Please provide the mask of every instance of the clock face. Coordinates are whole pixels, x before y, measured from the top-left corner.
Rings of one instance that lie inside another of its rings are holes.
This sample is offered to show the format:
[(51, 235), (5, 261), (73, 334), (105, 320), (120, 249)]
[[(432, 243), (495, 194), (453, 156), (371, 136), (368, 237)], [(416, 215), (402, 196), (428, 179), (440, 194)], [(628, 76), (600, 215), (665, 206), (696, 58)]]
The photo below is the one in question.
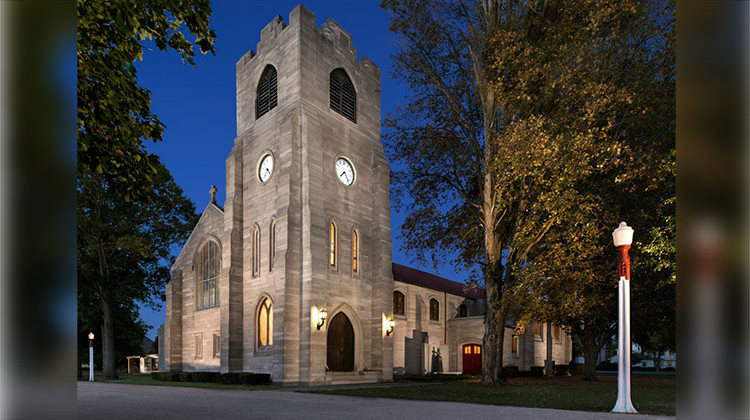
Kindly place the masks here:
[(337, 159), (335, 167), (337, 177), (339, 178), (341, 182), (348, 186), (352, 185), (355, 180), (355, 174), (353, 166), (349, 160), (345, 158), (341, 157)]
[(260, 181), (264, 183), (270, 178), (273, 171), (274, 162), (273, 161), (273, 157), (271, 154), (267, 154), (261, 159), (258, 171), (258, 176)]

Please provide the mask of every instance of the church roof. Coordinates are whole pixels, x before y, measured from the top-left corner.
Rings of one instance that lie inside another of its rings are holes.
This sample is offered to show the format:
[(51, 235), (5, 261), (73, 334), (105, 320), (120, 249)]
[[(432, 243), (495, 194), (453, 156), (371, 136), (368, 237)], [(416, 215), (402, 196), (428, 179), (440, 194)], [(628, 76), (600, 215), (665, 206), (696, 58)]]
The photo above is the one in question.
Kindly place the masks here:
[(395, 263), (392, 266), (394, 280), (445, 292), (473, 299), (483, 299), (485, 296), (484, 290), (476, 287), (471, 287), (463, 283), (453, 281), (425, 272)]

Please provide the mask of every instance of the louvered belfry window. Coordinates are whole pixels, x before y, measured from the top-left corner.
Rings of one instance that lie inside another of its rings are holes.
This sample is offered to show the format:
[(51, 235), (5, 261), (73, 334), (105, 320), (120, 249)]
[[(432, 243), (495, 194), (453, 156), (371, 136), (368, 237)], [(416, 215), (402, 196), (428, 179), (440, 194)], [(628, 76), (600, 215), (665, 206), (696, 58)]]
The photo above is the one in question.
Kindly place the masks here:
[(357, 106), (356, 99), (356, 93), (350, 78), (342, 68), (337, 68), (330, 73), (330, 108), (356, 123), (356, 110)]
[(271, 65), (267, 65), (262, 74), (259, 82), (256, 94), (256, 120), (272, 109), (277, 106), (277, 70)]

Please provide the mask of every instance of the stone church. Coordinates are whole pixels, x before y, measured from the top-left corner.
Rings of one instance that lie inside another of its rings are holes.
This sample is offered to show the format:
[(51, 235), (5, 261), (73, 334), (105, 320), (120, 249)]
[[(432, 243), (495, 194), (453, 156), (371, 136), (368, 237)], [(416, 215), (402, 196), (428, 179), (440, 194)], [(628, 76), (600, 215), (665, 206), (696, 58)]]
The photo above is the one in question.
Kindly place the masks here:
[[(216, 187), (211, 189), (211, 199), (174, 264), (166, 292), (166, 321), (159, 331), (160, 369), (170, 371), (269, 372), (274, 382), (285, 385), (392, 381), (393, 374), (423, 374), (437, 368), (436, 359), (445, 372), (479, 373), (481, 369), (481, 345), (484, 332), (484, 294), (479, 290), (392, 262), (388, 164), (380, 140), (380, 70), (369, 58), (358, 59), (350, 34), (330, 18), (318, 29), (314, 14), (300, 4), (289, 14), (288, 25), (279, 15), (262, 30), (256, 53), (250, 50), (236, 63), (237, 136), (226, 162), (226, 201), (222, 207), (215, 200)], [(506, 364), (526, 371), (545, 362), (547, 336), (552, 338), (555, 363), (564, 364), (571, 359), (571, 338), (559, 329), (543, 335), (541, 325), (523, 335), (514, 335), (513, 325), (508, 326), (504, 351)]]

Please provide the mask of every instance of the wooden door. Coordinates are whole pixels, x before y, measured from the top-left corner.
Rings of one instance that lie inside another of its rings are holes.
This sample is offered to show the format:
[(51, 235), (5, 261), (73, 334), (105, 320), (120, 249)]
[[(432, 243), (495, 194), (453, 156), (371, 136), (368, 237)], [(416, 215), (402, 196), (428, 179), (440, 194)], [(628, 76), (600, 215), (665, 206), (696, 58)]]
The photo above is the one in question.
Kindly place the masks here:
[(481, 354), (481, 346), (477, 344), (465, 344), (462, 349), (463, 359), (463, 374), (481, 374), (482, 363)]
[(329, 371), (354, 371), (354, 331), (351, 323), (347, 316), (342, 313), (338, 313), (331, 321), (328, 327), (327, 336), (327, 363)]

